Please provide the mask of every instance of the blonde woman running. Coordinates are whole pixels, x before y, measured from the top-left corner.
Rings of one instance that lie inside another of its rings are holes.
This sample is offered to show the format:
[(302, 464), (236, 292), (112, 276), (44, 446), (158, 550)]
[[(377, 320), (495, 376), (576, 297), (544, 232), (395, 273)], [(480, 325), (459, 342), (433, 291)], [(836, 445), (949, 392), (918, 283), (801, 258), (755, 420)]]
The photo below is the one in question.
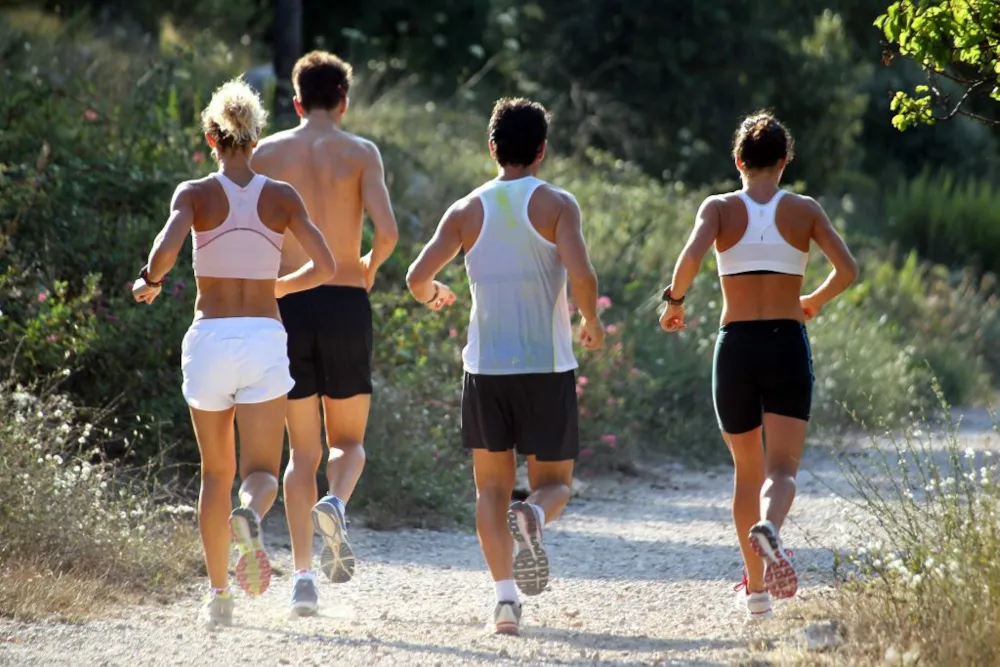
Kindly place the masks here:
[[(293, 385), (289, 372), (285, 331), (279, 316), (277, 297), (317, 286), (335, 275), (335, 261), (322, 235), (309, 219), (302, 201), (292, 186), (253, 173), (250, 156), (267, 119), (257, 95), (241, 80), (223, 84), (202, 114), (204, 134), (221, 169), (206, 178), (180, 183), (172, 198), (170, 218), (155, 240), (149, 258), (132, 290), (137, 302), (154, 302), (190, 231), (193, 235), (193, 263), (198, 291), (193, 322), (182, 342), (183, 394), (189, 406), (201, 456), (199, 523), (210, 587), (201, 617), (209, 627), (232, 624), (233, 600), (228, 588), (228, 556), (231, 536), (237, 547), (236, 582), (251, 597), (267, 590), (272, 572), (262, 539), (260, 521), (276, 499), (287, 394)], [(286, 230), (292, 233), (312, 261), (278, 280), (281, 250)], [(237, 471), (234, 418), (240, 434), (240, 506), (232, 510), (232, 484)]]

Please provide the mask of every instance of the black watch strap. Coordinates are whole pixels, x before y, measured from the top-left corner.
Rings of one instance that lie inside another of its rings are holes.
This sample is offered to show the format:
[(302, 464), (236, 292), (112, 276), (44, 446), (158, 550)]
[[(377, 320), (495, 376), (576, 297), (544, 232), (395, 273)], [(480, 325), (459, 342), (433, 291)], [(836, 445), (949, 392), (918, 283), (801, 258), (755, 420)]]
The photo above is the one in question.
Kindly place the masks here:
[(686, 295), (678, 299), (673, 297), (671, 293), (672, 285), (668, 285), (663, 291), (661, 299), (662, 301), (667, 303), (670, 305), (683, 305)]
[(141, 269), (140, 273), (140, 277), (148, 286), (153, 287), (162, 287), (165, 277), (158, 282), (154, 282), (149, 278), (148, 273), (148, 264)]

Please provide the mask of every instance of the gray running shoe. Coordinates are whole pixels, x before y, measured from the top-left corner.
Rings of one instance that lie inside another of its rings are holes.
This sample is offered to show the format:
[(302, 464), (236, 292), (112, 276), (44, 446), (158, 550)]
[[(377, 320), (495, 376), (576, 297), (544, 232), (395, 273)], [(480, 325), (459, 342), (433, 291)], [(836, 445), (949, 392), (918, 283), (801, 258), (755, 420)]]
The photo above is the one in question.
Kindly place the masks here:
[(321, 556), (321, 568), (326, 576), (334, 583), (345, 583), (353, 577), (355, 566), (354, 554), (347, 540), (346, 522), (338, 500), (331, 496), (326, 496), (313, 507), (312, 516), (315, 529), (324, 541), (324, 546)]
[(522, 605), (518, 602), (513, 602), (503, 601), (496, 604), (493, 615), (494, 625), (494, 634), (519, 635), (519, 625), (522, 614)]
[(303, 574), (295, 574), (293, 578), (293, 587), (291, 600), (292, 614), (299, 616), (311, 616), (316, 614), (318, 610), (318, 587), (315, 575), (311, 572)]
[(231, 626), (234, 606), (234, 601), (231, 592), (218, 593), (211, 591), (200, 611), (200, 618), (202, 622), (207, 629), (215, 629), (221, 626)]
[(238, 585), (250, 596), (259, 596), (268, 589), (272, 573), (268, 555), (263, 547), (260, 520), (256, 513), (250, 507), (238, 507), (232, 511), (230, 518), (231, 535), (237, 551), (237, 561), (235, 571)]
[(549, 578), (549, 562), (542, 541), (542, 526), (537, 513), (530, 504), (522, 502), (515, 502), (510, 507), (508, 514), (508, 527), (514, 539), (516, 552), (513, 563), (513, 576), (518, 587), (525, 595), (532, 596), (538, 595), (546, 588)]

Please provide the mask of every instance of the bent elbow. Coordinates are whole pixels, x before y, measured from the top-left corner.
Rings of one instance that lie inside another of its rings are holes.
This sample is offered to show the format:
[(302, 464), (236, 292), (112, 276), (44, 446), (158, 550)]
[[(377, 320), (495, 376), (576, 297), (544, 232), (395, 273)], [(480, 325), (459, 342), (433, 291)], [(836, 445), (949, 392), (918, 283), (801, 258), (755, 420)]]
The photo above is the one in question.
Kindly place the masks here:
[(848, 284), (853, 284), (857, 280), (859, 273), (859, 268), (857, 262), (852, 258), (848, 265), (844, 267), (843, 272), (846, 280)]

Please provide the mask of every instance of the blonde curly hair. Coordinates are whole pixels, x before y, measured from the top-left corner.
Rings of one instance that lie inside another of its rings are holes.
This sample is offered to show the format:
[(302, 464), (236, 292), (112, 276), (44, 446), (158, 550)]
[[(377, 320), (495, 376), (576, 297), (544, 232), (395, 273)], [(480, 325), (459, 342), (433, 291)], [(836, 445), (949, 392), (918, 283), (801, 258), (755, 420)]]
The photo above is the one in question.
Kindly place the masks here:
[(240, 77), (227, 82), (217, 89), (208, 105), (202, 113), (202, 125), (205, 133), (213, 137), (216, 143), (216, 158), (219, 150), (238, 149), (248, 148), (258, 141), (266, 124), (268, 115), (255, 91)]

